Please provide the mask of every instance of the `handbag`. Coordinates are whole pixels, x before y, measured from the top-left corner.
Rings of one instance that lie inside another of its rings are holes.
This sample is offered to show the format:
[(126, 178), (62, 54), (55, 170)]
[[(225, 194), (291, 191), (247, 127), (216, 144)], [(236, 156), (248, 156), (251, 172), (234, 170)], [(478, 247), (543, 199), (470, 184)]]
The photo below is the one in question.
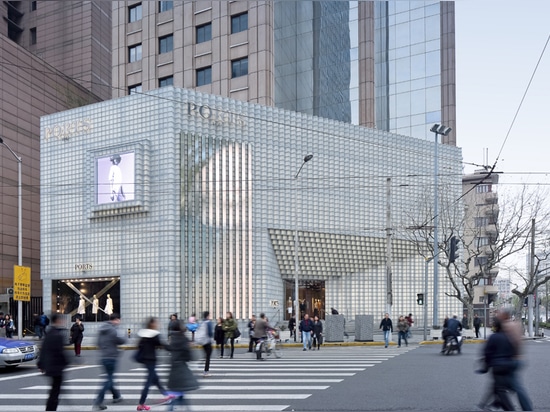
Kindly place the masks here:
[(237, 327), (234, 332), (234, 338), (239, 338), (241, 335), (241, 333), (238, 327)]

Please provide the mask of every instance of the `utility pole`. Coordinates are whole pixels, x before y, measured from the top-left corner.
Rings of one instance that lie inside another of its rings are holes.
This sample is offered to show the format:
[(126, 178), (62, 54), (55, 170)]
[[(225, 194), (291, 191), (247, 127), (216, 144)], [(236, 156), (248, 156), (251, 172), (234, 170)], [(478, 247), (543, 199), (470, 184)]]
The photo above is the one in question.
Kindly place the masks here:
[[(531, 243), (530, 254), (530, 258), (529, 263), (530, 261), (529, 273), (531, 277), (531, 281), (536, 278), (534, 273), (535, 267), (534, 263), (535, 253), (535, 221), (536, 220), (532, 219)], [(533, 298), (528, 299), (528, 317), (527, 315), (528, 321), (528, 333), (529, 337), (533, 337)]]
[(391, 315), (391, 311), (393, 302), (392, 279), (392, 243), (391, 239), (392, 235), (391, 218), (391, 178), (387, 178), (386, 185), (387, 183), (387, 190), (386, 194), (387, 196), (386, 231), (386, 312)]

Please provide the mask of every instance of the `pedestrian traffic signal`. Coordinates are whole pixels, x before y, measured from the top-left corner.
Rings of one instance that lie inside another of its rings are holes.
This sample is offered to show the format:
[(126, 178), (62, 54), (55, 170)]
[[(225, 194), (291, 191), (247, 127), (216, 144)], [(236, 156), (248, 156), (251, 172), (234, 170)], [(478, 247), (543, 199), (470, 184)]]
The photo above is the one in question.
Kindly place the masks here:
[(459, 257), (459, 244), (460, 240), (454, 236), (450, 238), (449, 257), (449, 262), (454, 264), (455, 260)]
[(417, 304), (419, 305), (423, 305), (424, 303), (424, 294), (420, 293), (418, 294), (417, 295)]

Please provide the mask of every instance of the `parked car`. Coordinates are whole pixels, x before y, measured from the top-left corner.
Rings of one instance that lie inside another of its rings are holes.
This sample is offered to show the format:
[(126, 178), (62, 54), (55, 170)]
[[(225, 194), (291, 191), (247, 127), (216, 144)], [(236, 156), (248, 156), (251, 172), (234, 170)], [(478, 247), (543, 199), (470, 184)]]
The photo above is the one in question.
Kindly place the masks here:
[(37, 345), (29, 341), (4, 338), (0, 338), (0, 367), (15, 367), (24, 363), (33, 361), (39, 358), (39, 349)]

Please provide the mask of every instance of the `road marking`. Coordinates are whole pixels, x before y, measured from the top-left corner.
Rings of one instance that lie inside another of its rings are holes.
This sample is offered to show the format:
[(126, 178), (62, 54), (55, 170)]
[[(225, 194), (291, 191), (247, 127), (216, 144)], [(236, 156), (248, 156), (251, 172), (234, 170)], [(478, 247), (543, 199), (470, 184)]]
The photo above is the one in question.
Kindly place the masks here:
[[(338, 383), (343, 381), (343, 379), (312, 379), (308, 378), (300, 379), (287, 379), (289, 378), (281, 379), (256, 379), (258, 378), (244, 379), (230, 378), (224, 379), (212, 379), (210, 376), (206, 381), (216, 383), (260, 383)], [(65, 382), (76, 383), (80, 383), (84, 382), (91, 383), (101, 383), (105, 380), (94, 378), (88, 379), (74, 379), (68, 380)], [(143, 383), (145, 379), (136, 379), (124, 378), (120, 379), (116, 378), (116, 383), (131, 383), (129, 382)], [(217, 378), (221, 377), (216, 375)]]
[[(4, 381), (32, 377), (43, 375), (42, 373), (38, 371), (39, 372), (35, 372), (18, 375), (0, 378), (0, 381)], [(101, 365), (87, 365), (85, 366), (73, 367), (65, 369), (64, 372), (68, 372), (78, 370), (84, 369), (93, 368), (100, 366)]]
[[(260, 385), (262, 386), (252, 385), (241, 386), (235, 385), (203, 386), (201, 385), (198, 390), (241, 390), (258, 389), (259, 391), (274, 390), (325, 390), (331, 386), (314, 386), (310, 385), (298, 386), (274, 386)], [(142, 390), (141, 386), (125, 386), (117, 385), (116, 388), (120, 391), (141, 391)], [(50, 385), (37, 385), (20, 389), (24, 390), (50, 390)], [(81, 386), (63, 385), (61, 389), (70, 391), (73, 390), (79, 390), (83, 388)], [(99, 391), (104, 385), (87, 385), (85, 389), (90, 390)]]

